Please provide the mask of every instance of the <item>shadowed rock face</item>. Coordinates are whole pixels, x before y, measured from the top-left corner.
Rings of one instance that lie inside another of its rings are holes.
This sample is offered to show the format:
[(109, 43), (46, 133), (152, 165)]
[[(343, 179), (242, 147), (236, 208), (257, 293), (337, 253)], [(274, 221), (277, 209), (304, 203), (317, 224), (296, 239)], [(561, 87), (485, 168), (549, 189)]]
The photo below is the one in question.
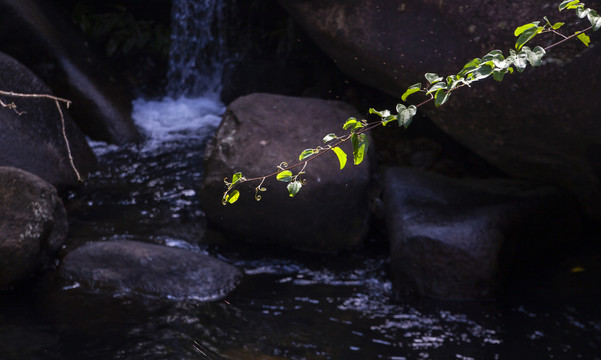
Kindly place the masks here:
[(49, 259), (56, 254), (64, 242), (67, 235), (68, 227), (67, 216), (61, 200), (57, 194), (56, 189), (36, 176), (21, 170), (9, 167), (0, 167), (0, 290), (6, 290), (31, 276), (38, 269), (49, 264)]
[[(21, 114), (7, 108), (0, 108), (0, 166), (11, 166), (25, 170), (40, 177), (56, 187), (61, 188), (78, 185), (78, 181), (76, 175), (69, 161), (69, 156), (62, 132), (60, 115), (54, 101), (46, 98), (24, 98), (4, 96), (0, 96), (5, 103), (14, 102)], [(21, 64), (10, 57), (0, 53), (0, 83), (5, 87), (17, 93), (32, 94), (51, 94), (51, 90), (35, 75)], [(81, 176), (85, 177), (96, 165), (96, 159), (83, 134), (73, 123), (64, 105), (61, 104), (65, 122), (65, 130), (69, 143), (74, 162)]]
[(391, 264), (393, 283), (397, 294), (416, 293), (423, 296), (452, 299), (480, 299), (494, 297), (503, 281), (507, 279), (517, 266), (535, 262), (560, 253), (577, 239), (581, 231), (580, 215), (572, 198), (553, 186), (543, 187), (526, 182), (503, 179), (454, 179), (406, 168), (388, 168), (384, 178), (384, 199), (386, 210), (387, 229), (391, 247)]
[[(421, 108), (440, 128), (492, 164), (511, 176), (555, 184), (575, 194), (587, 216), (594, 219), (601, 219), (601, 159), (598, 155), (601, 142), (601, 126), (598, 120), (601, 104), (597, 99), (601, 89), (601, 82), (597, 81), (601, 67), (600, 46), (587, 48), (577, 41), (550, 50), (542, 67), (506, 77), (501, 84), (490, 79), (452, 95), (448, 103), (436, 110), (431, 104)], [(525, 1), (476, 2), (471, 0), (449, 1), (428, 0), (418, 2), (338, 0), (313, 1), (301, 0), (281, 0), (280, 2), (330, 58), (345, 72), (361, 82), (398, 96), (410, 85), (419, 82), (425, 83), (423, 73), (434, 72), (444, 76), (458, 72), (465, 63), (494, 49), (503, 50), (506, 55), (515, 40), (512, 30), (521, 25), (547, 16), (553, 21), (579, 22), (572, 12), (558, 13), (557, 3), (533, 0)], [(534, 40), (533, 45), (545, 46), (559, 39), (549, 34)], [(568, 34), (589, 24), (582, 23), (564, 30)], [(417, 95), (409, 99), (415, 103), (422, 100)]]
[[(235, 171), (240, 171), (249, 178), (273, 173), (284, 160), (291, 165), (297, 162), (300, 154), (304, 149), (311, 148), (324, 144), (321, 140), (326, 134), (342, 130), (342, 125), (348, 118), (357, 114), (357, 110), (345, 103), (339, 102), (264, 94), (252, 94), (235, 100), (228, 108), (214, 139), (208, 146), (205, 153), (205, 179), (202, 191), (202, 203), (208, 218), (214, 225), (241, 240), (258, 243), (274, 244), (285, 247), (317, 252), (331, 252), (355, 247), (362, 243), (367, 229), (368, 208), (367, 203), (367, 190), (369, 183), (369, 159), (359, 166), (352, 166), (352, 152), (349, 141), (341, 146), (349, 156), (345, 169), (339, 171), (339, 164), (335, 154), (325, 154), (319, 159), (307, 165), (303, 179), (307, 180), (306, 184), (294, 199), (289, 198), (285, 183), (268, 178), (262, 186), (269, 190), (261, 194), (262, 198), (260, 202), (254, 201), (254, 189), (259, 183), (240, 186), (241, 197), (235, 204), (226, 206), (221, 205), (225, 177), (230, 178)], [(300, 166), (292, 172), (301, 171)]]
[(222, 297), (235, 288), (243, 274), (236, 268), (210, 256), (186, 250), (134, 241), (104, 241), (85, 244), (69, 253), (64, 259), (60, 272), (65, 279), (84, 283), (96, 289), (124, 294), (148, 295), (176, 299), (215, 300)]
[[(117, 79), (111, 79), (114, 74), (109, 73), (107, 66), (87, 46), (67, 14), (63, 13), (48, 1), (26, 0), (14, 1), (2, 0), (0, 4), (0, 50), (14, 57), (31, 69), (53, 89), (54, 93), (73, 102), (70, 111), (80, 128), (92, 138), (115, 143), (124, 143), (137, 141), (140, 137), (131, 117), (131, 95)], [(7, 88), (3, 85), (3, 90), (13, 90)]]

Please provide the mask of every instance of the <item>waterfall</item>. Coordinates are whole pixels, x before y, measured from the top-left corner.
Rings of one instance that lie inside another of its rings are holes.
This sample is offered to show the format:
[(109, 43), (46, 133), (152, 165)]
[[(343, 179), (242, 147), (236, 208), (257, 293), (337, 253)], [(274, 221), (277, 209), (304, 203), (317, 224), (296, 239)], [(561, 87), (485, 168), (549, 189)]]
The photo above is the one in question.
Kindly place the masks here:
[(181, 96), (192, 97), (214, 95), (218, 95), (221, 87), (220, 83), (225, 55), (223, 29), (223, 0), (173, 0), (172, 9), (172, 29), (170, 57), (169, 61), (167, 95), (174, 98)]
[(225, 55), (224, 45), (223, 14), (224, 6), (221, 0), (172, 0), (172, 32), (166, 96), (161, 100), (134, 99), (132, 117), (149, 139), (146, 145), (152, 147), (161, 147), (164, 142), (179, 139), (188, 139), (185, 141), (201, 141), (211, 136), (220, 121), (225, 108), (220, 101), (221, 80)]

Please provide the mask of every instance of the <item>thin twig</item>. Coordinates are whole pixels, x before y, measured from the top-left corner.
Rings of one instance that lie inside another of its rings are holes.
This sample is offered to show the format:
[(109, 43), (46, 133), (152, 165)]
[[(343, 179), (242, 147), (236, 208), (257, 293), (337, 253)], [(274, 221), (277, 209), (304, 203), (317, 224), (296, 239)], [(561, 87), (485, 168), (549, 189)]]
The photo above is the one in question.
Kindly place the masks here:
[[(59, 103), (64, 103), (68, 109), (72, 101), (47, 94), (37, 94), (17, 93), (10, 91), (6, 91), (0, 90), (0, 95), (10, 96), (10, 97), (33, 98), (44, 98), (53, 100), (55, 102), (61, 121), (61, 131), (66, 147), (71, 168), (72, 168), (79, 182), (83, 181), (81, 176), (75, 165), (66, 131), (66, 126), (63, 112)], [(17, 106), (12, 102), (8, 104), (4, 102), (0, 99), (0, 106), (10, 109), (20, 116), (26, 112), (19, 112)]]
[(61, 107), (60, 103), (59, 101), (55, 99), (55, 103), (58, 111), (60, 115), (61, 123), (61, 127), (63, 138), (65, 142), (69, 160), (71, 166), (76, 175), (79, 182), (83, 182), (83, 180), (80, 175), (74, 163), (74, 161), (66, 133), (66, 129), (64, 117)]

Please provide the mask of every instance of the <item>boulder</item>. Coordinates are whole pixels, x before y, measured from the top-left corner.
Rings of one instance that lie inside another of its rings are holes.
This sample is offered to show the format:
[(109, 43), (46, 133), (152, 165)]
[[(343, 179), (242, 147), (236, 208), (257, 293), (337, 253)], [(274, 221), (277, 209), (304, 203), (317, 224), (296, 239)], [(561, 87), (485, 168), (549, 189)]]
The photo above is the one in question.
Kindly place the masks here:
[[(601, 46), (586, 47), (576, 40), (550, 50), (542, 67), (506, 77), (501, 83), (488, 79), (468, 89), (463, 89), (452, 95), (448, 103), (436, 110), (432, 104), (419, 108), (448, 134), (512, 177), (525, 178), (557, 185), (575, 194), (588, 218), (601, 220), (601, 129), (597, 115), (601, 109), (597, 96), (601, 89), (601, 82), (597, 81), (601, 67)], [(280, 0), (280, 2), (330, 58), (346, 73), (357, 80), (399, 97), (409, 85), (419, 82), (426, 83), (423, 74), (433, 72), (444, 76), (458, 73), (465, 63), (494, 49), (501, 49), (506, 55), (515, 41), (513, 31), (516, 27), (548, 16), (552, 22), (563, 21), (572, 24), (579, 21), (572, 11), (558, 13), (557, 4), (538, 1), (508, 1), (483, 3), (471, 0), (450, 1), (428, 0), (418, 2), (339, 0)], [(560, 38), (544, 34), (533, 40), (532, 45), (548, 45)], [(585, 19), (580, 25), (566, 28), (565, 32), (569, 34), (588, 25)], [(408, 99), (414, 103), (421, 102), (423, 98), (415, 95)]]
[[(14, 57), (31, 69), (47, 83), (55, 93), (73, 102), (70, 111), (78, 125), (92, 138), (115, 143), (125, 143), (139, 140), (140, 136), (131, 116), (131, 103), (132, 97), (115, 74), (101, 56), (90, 50), (82, 36), (81, 31), (75, 26), (70, 18), (51, 1), (27, 0), (14, 1), (0, 0), (0, 50)], [(10, 88), (9, 84), (3, 83), (3, 90), (15, 90)]]
[(62, 202), (55, 188), (35, 175), (10, 167), (0, 167), (0, 290), (7, 290), (28, 278), (37, 270), (49, 264), (64, 242), (67, 235), (68, 225), (66, 212)]
[(412, 169), (396, 167), (387, 169), (384, 178), (384, 198), (387, 228), (390, 240), (393, 286), (397, 295), (412, 293), (424, 296), (449, 299), (485, 299), (495, 296), (502, 284), (512, 275), (512, 270), (522, 265), (559, 254), (581, 233), (581, 219), (574, 199), (555, 187), (535, 185), (527, 182), (503, 179), (456, 179)]
[(367, 230), (368, 211), (367, 190), (369, 183), (369, 158), (359, 166), (353, 166), (351, 145), (345, 143), (342, 147), (349, 156), (349, 163), (342, 171), (335, 153), (325, 154), (320, 158), (307, 164), (303, 178), (307, 182), (294, 198), (290, 198), (285, 183), (268, 178), (262, 186), (269, 189), (261, 194), (261, 201), (255, 201), (254, 187), (258, 186), (260, 181), (240, 186), (241, 197), (234, 205), (222, 206), (221, 201), (225, 188), (223, 180), (240, 171), (248, 178), (270, 174), (285, 160), (291, 165), (298, 162), (299, 154), (305, 149), (323, 145), (322, 139), (326, 134), (334, 132), (343, 133), (342, 125), (349, 117), (357, 115), (357, 110), (343, 102), (263, 94), (253, 94), (236, 99), (228, 108), (214, 138), (208, 145), (205, 152), (205, 176), (201, 201), (210, 222), (235, 238), (257, 243), (270, 244), (316, 252), (332, 252), (357, 246), (362, 243)]
[[(36, 175), (59, 188), (77, 185), (78, 181), (76, 174), (70, 163), (68, 151), (63, 136), (60, 115), (54, 100), (46, 98), (28, 98), (0, 95), (0, 99), (5, 103), (15, 103), (17, 111), (7, 108), (0, 108), (0, 166), (10, 166), (20, 168)], [(14, 59), (0, 52), (0, 82), (4, 89), (23, 94), (52, 94), (50, 89), (35, 75), (25, 67)], [(82, 133), (72, 121), (64, 105), (61, 105), (65, 123), (65, 133), (68, 139), (75, 166), (83, 178), (96, 166), (96, 158)]]
[(102, 291), (110, 291), (120, 295), (129, 294), (147, 295), (172, 299), (190, 299), (202, 301), (216, 300), (224, 296), (236, 287), (241, 277), (241, 272), (235, 267), (207, 255), (187, 250), (135, 241), (122, 241), (118, 240), (87, 243), (68, 253), (63, 260), (59, 273), (64, 279), (81, 283)]

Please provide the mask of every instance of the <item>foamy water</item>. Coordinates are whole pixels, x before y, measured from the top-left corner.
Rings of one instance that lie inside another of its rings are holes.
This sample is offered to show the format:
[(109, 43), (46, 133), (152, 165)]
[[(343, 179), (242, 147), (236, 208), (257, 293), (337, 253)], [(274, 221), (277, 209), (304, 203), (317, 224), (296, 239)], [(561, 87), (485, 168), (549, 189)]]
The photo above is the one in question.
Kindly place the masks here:
[(169, 141), (188, 137), (201, 129), (210, 128), (216, 128), (219, 124), (221, 120), (221, 116), (225, 110), (225, 106), (212, 96), (193, 98), (181, 97), (177, 99), (166, 97), (160, 100), (153, 100), (137, 99), (133, 101), (133, 109), (132, 116), (136, 124), (147, 137), (152, 140), (158, 140)]

